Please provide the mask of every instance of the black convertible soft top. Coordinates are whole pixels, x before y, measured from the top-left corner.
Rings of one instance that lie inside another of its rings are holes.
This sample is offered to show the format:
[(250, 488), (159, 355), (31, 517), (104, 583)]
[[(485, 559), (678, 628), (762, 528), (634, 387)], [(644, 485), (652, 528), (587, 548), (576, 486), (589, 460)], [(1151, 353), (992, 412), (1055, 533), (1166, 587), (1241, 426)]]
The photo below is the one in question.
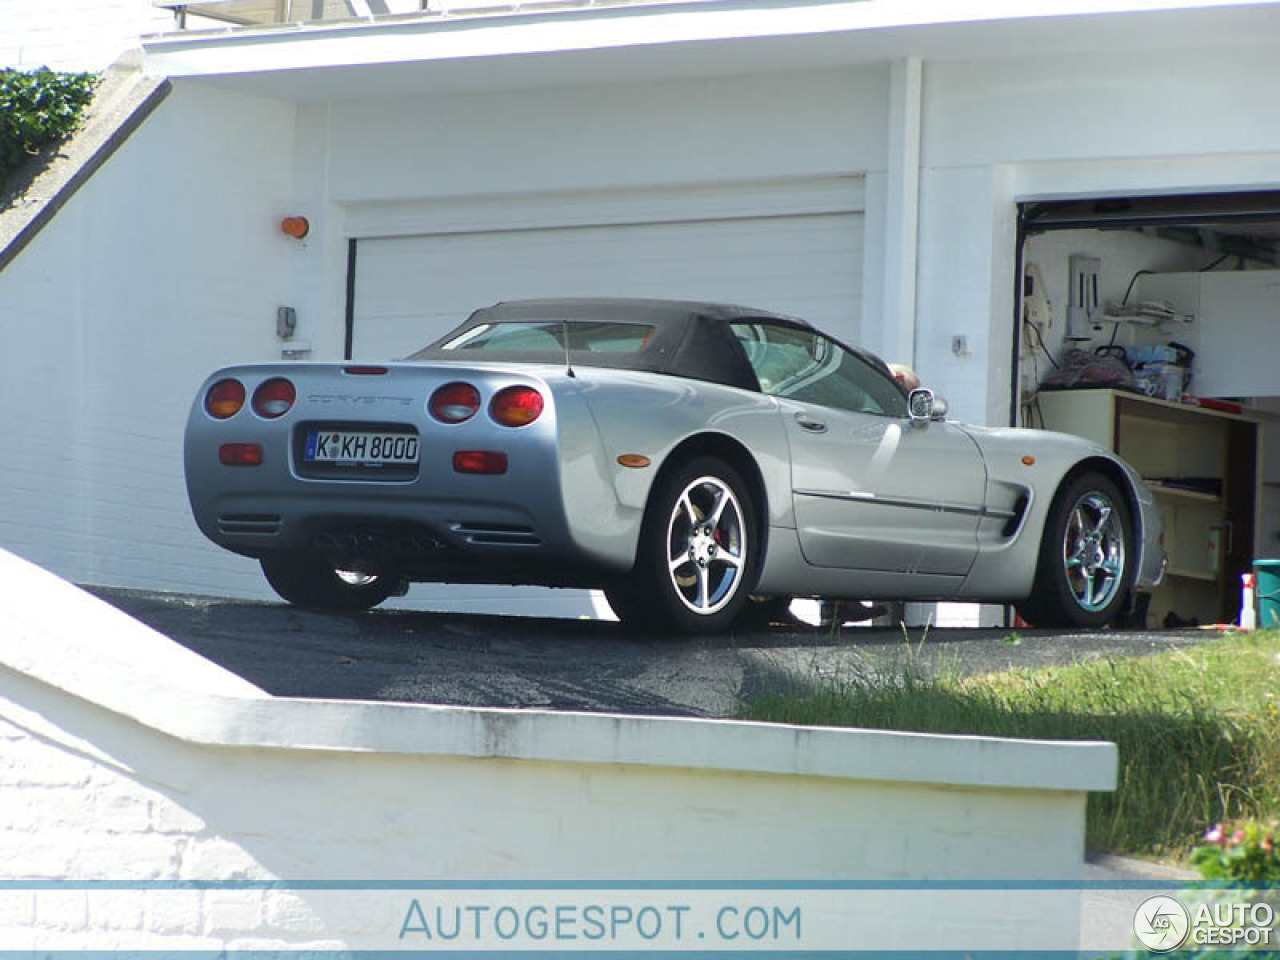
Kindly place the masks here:
[[(602, 298), (574, 298), (512, 301), (477, 310), (462, 324), (407, 359), (454, 362), (463, 358), (460, 350), (445, 347), (476, 327), (505, 322), (579, 322), (586, 321), (643, 324), (653, 327), (653, 334), (641, 348), (632, 352), (603, 352), (571, 349), (568, 356), (574, 366), (599, 366), (679, 376), (759, 391), (760, 385), (730, 324), (753, 321), (812, 329), (805, 321), (767, 310), (710, 302), (646, 299)], [(561, 350), (484, 350), (482, 361), (564, 364), (567, 355)], [(886, 373), (883, 362), (863, 351), (849, 348)]]

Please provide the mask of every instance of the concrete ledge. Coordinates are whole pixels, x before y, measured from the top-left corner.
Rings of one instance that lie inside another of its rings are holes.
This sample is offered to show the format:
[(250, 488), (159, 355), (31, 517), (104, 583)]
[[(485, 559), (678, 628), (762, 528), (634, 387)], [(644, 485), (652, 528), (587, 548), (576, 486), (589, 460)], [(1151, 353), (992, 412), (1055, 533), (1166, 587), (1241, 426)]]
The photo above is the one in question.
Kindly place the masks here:
[(1070, 791), (1113, 790), (1116, 782), (1117, 751), (1110, 743), (1026, 741), (722, 721), (281, 698), (274, 698), (61, 580), (11, 555), (0, 551), (0, 575), (20, 600), (0, 611), (0, 663), (10, 669), (175, 738), (204, 745), (663, 767), (964, 787)]

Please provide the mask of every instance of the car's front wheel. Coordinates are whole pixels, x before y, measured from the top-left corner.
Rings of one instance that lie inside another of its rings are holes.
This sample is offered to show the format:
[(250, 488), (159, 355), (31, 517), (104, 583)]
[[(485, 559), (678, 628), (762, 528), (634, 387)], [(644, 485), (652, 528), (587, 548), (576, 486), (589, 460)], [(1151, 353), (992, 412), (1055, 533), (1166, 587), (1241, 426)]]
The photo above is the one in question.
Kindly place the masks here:
[(1113, 481), (1098, 472), (1086, 472), (1060, 490), (1050, 510), (1042, 538), (1042, 544), (1032, 595), (1016, 606), (1024, 618), (1034, 626), (1092, 628), (1111, 623), (1123, 613), (1132, 588), (1135, 557), (1132, 521), (1127, 501)]
[(310, 609), (333, 612), (367, 610), (380, 604), (395, 592), (397, 584), (392, 578), (380, 575), (336, 569), (317, 556), (301, 554), (263, 556), (260, 563), (267, 581), (279, 596), (291, 604)]
[(645, 520), (635, 574), (635, 588), (648, 602), (643, 612), (656, 623), (683, 633), (708, 633), (726, 629), (738, 615), (752, 590), (757, 572), (759, 548), (758, 528), (748, 487), (733, 467), (715, 458), (699, 457), (668, 474), (654, 491)]

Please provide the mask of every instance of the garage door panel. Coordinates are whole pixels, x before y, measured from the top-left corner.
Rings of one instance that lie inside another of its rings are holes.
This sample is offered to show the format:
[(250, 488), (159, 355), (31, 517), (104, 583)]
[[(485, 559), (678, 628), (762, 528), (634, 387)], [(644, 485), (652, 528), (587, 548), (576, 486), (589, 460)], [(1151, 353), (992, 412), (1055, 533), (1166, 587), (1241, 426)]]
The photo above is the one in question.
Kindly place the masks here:
[(619, 296), (726, 300), (800, 315), (842, 336), (854, 338), (860, 312), (862, 215), (846, 213), (671, 224), (653, 224), (372, 239), (358, 241), (353, 357), (377, 361), (407, 355), (461, 322), (474, 309), (504, 300), (532, 297)]

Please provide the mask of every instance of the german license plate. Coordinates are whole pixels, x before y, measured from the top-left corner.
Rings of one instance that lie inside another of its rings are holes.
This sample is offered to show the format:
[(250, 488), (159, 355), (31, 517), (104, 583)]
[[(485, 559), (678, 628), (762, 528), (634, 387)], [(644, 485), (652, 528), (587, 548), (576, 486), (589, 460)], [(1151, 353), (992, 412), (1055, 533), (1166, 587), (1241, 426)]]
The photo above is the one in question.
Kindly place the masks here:
[(419, 437), (410, 434), (342, 431), (310, 431), (307, 437), (303, 458), (308, 462), (327, 463), (349, 463), (367, 465), (394, 464), (417, 464), (419, 457)]

